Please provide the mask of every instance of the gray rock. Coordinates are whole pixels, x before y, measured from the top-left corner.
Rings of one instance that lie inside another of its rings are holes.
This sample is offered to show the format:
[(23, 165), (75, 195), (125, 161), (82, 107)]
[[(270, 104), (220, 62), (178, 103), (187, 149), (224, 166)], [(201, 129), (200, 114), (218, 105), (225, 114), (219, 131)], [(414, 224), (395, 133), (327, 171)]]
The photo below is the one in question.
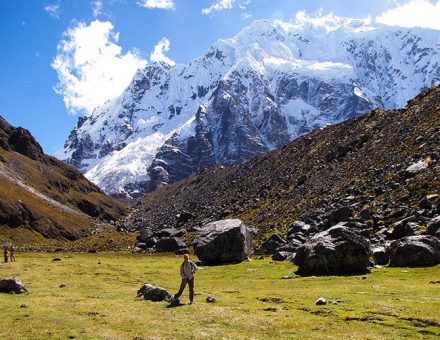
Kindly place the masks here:
[(342, 224), (339, 224), (323, 232), (316, 234), (308, 240), (306, 244), (297, 249), (296, 255), (293, 262), (298, 266), (298, 273), (301, 275), (319, 275), (340, 274), (363, 273), (367, 272), (370, 263), (371, 249), (370, 242), (358, 232), (347, 227)]
[(273, 234), (270, 238), (263, 242), (262, 247), (264, 253), (269, 254), (273, 254), (277, 251), (275, 250), (286, 243), (286, 241), (277, 234)]
[(174, 252), (178, 250), (187, 248), (187, 246), (183, 241), (176, 237), (164, 237), (160, 239), (159, 239), (156, 244), (156, 251), (159, 252)]
[(208, 303), (212, 303), (216, 302), (216, 298), (212, 296), (208, 296), (206, 299), (207, 304)]
[(294, 255), (294, 253), (285, 251), (278, 251), (272, 255), (272, 260), (277, 261), (284, 261), (288, 259), (293, 257)]
[(391, 227), (392, 227), (391, 231), (389, 234), (389, 238), (392, 239), (397, 239), (408, 236), (411, 236), (415, 234), (415, 232), (408, 223), (413, 220), (414, 220), (414, 216), (411, 216), (394, 223), (393, 223)]
[(387, 265), (389, 261), (389, 253), (385, 247), (380, 246), (378, 247), (373, 248), (373, 256), (376, 264), (379, 265)]
[(5, 293), (9, 293), (13, 292), (17, 294), (25, 293), (29, 291), (27, 289), (19, 279), (15, 277), (10, 277), (8, 278), (4, 278), (0, 279), (0, 292)]
[(171, 295), (164, 288), (158, 287), (149, 284), (145, 284), (138, 290), (137, 294), (137, 298), (138, 297), (144, 296), (142, 297), (146, 300), (156, 301), (155, 302), (164, 300), (168, 301), (171, 299)]
[(346, 221), (348, 221), (353, 215), (351, 208), (347, 207), (340, 207), (330, 212), (326, 217), (327, 220), (332, 223), (336, 223)]
[(300, 221), (295, 221), (289, 229), (287, 234), (289, 239), (292, 234), (301, 233), (307, 235), (311, 227), (310, 225), (304, 222)]
[(209, 223), (204, 226), (199, 232), (198, 236), (193, 243), (195, 253), (200, 260), (208, 264), (233, 263), (241, 262), (252, 255), (252, 242), (254, 230), (246, 225), (240, 219), (227, 219)]
[(435, 236), (440, 237), (440, 216), (438, 216), (433, 218), (428, 222), (427, 226), (427, 230), (428, 234)]
[(320, 297), (316, 302), (315, 304), (318, 305), (326, 305), (327, 303), (326, 299), (324, 297)]
[(434, 236), (426, 235), (424, 236), (411, 236), (394, 241), (391, 245), (390, 266), (399, 267), (418, 267), (433, 266), (440, 263), (440, 241)]

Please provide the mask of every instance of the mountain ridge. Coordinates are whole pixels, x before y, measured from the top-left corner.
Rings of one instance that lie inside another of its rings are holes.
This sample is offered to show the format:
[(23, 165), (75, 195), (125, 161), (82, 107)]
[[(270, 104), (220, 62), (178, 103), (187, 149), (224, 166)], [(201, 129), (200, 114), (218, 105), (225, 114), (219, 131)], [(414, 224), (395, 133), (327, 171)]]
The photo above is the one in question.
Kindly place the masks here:
[(394, 108), (403, 107), (409, 99), (423, 90), (440, 82), (440, 32), (426, 29), (407, 29), (372, 25), (334, 17), (335, 26), (330, 28), (309, 23), (297, 25), (265, 20), (256, 22), (230, 39), (218, 40), (205, 54), (186, 65), (153, 64), (137, 72), (127, 90), (118, 98), (99, 107), (89, 116), (81, 118), (66, 142), (64, 150), (57, 156), (80, 169), (106, 192), (122, 196), (143, 195), (163, 185), (175, 182), (205, 167), (211, 167), (217, 164), (239, 164), (254, 155), (278, 148), (315, 128), (339, 122), (369, 111), (376, 107)]

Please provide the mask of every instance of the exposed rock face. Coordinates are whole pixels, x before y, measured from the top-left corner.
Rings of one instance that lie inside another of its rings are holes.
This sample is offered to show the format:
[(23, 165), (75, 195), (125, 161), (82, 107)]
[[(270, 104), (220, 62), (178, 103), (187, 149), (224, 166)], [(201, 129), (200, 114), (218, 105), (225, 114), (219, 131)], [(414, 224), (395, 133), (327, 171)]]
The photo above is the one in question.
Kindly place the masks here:
[(394, 241), (391, 245), (390, 266), (401, 267), (416, 267), (433, 266), (440, 263), (440, 241), (437, 237), (426, 235), (428, 236), (411, 236)]
[(15, 277), (9, 277), (11, 278), (6, 278), (0, 279), (0, 292), (5, 293), (9, 293), (13, 292), (17, 294), (25, 293), (29, 291), (27, 289), (19, 279)]
[(252, 248), (253, 230), (238, 219), (229, 219), (209, 223), (202, 228), (193, 244), (195, 253), (200, 260), (209, 264), (236, 263), (241, 262), (252, 255)]
[(137, 294), (137, 298), (138, 297), (144, 296), (142, 297), (146, 300), (156, 301), (155, 302), (164, 300), (168, 301), (171, 299), (171, 295), (163, 288), (154, 286), (149, 284), (145, 284), (138, 290)]
[(294, 263), (299, 267), (298, 272), (302, 275), (322, 275), (339, 274), (362, 273), (368, 271), (369, 262), (371, 254), (371, 250), (369, 241), (357, 232), (343, 225), (337, 225), (325, 231), (317, 234), (309, 239), (306, 244), (299, 248), (294, 259)]
[[(175, 182), (205, 168), (218, 164), (239, 164), (251, 157), (283, 146), (293, 139), (328, 123), (337, 123), (378, 107), (390, 109), (403, 107), (409, 99), (424, 89), (440, 82), (439, 47), (431, 42), (439, 40), (439, 33), (432, 30), (396, 28), (378, 25), (363, 27), (353, 25), (350, 19), (334, 18), (334, 29), (327, 31), (320, 25), (303, 22), (296, 25), (265, 20), (256, 22), (232, 38), (215, 43), (205, 54), (186, 65), (170, 66), (162, 63), (149, 65), (135, 75), (133, 81), (119, 98), (105, 104), (86, 117), (81, 117), (65, 143), (64, 150), (58, 157), (74, 165), (108, 193), (124, 195), (141, 195), (165, 184)], [(328, 156), (336, 160), (340, 159), (352, 149), (346, 144)], [(307, 177), (297, 178), (296, 183), (301, 184)]]

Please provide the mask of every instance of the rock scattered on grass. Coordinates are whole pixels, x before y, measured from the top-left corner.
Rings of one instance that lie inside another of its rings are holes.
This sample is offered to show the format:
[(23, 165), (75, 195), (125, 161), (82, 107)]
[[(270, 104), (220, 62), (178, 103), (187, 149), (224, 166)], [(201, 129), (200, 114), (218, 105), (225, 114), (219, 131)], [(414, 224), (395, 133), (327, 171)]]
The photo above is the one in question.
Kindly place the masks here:
[(212, 296), (208, 296), (206, 299), (207, 304), (208, 303), (212, 303), (216, 302), (216, 298)]
[(12, 293), (20, 294), (28, 292), (28, 290), (27, 289), (19, 279), (15, 277), (8, 277), (10, 278), (6, 278), (0, 279), (0, 292), (5, 293)]
[(62, 261), (61, 258), (57, 257), (56, 257), (52, 259), (53, 262), (57, 262)]
[(146, 300), (156, 301), (155, 302), (164, 300), (169, 301), (171, 300), (171, 294), (168, 293), (166, 289), (148, 284), (144, 284), (138, 291), (137, 293), (137, 297), (139, 297), (144, 296), (142, 297)]
[(320, 297), (316, 302), (315, 304), (318, 305), (326, 305), (327, 303), (326, 299), (324, 297)]

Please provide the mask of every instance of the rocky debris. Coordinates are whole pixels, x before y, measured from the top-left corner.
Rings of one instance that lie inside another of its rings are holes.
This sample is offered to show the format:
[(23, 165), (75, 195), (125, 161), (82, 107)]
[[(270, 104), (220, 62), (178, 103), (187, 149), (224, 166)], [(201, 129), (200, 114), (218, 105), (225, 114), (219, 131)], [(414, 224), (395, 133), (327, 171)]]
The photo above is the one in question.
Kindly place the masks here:
[(144, 300), (149, 300), (157, 302), (158, 301), (165, 301), (163, 300), (169, 301), (171, 300), (171, 296), (167, 291), (166, 289), (148, 284), (144, 284), (138, 291), (137, 293), (137, 297), (139, 297), (143, 296)]
[(186, 230), (184, 229), (169, 228), (165, 228), (159, 230), (154, 233), (154, 236), (159, 238), (168, 237), (179, 237), (183, 236), (186, 232)]
[(324, 297), (320, 297), (315, 303), (317, 305), (326, 305), (327, 303), (326, 299)]
[(358, 232), (349, 228), (341, 223), (325, 231), (316, 234), (309, 239), (306, 244), (298, 248), (293, 262), (298, 266), (298, 273), (301, 275), (321, 275), (340, 274), (363, 273), (367, 272), (370, 264), (371, 249), (369, 241)]
[(404, 219), (394, 223), (391, 227), (391, 231), (389, 234), (389, 239), (397, 239), (408, 236), (412, 236), (416, 233), (415, 232), (409, 223), (411, 221), (415, 220), (415, 216), (411, 216)]
[(301, 234), (308, 235), (310, 231), (311, 227), (310, 225), (302, 221), (295, 221), (289, 229), (287, 234), (287, 238), (290, 240), (292, 236), (293, 235), (297, 234)]
[(227, 219), (209, 223), (203, 226), (193, 244), (195, 253), (201, 261), (210, 264), (233, 263), (241, 262), (252, 256), (252, 243), (254, 230), (246, 225), (240, 219)]
[(15, 277), (10, 277), (8, 278), (4, 278), (0, 279), (0, 292), (5, 293), (10, 293), (12, 292), (18, 294), (25, 293), (29, 291), (27, 289), (19, 279)]
[(373, 251), (373, 256), (376, 264), (379, 265), (387, 265), (389, 262), (389, 257), (390, 259), (389, 252), (384, 246), (377, 246), (379, 247), (374, 247), (372, 251)]
[(440, 216), (436, 216), (438, 217), (433, 218), (428, 222), (427, 226), (427, 230), (428, 234), (435, 236), (439, 238), (440, 238)]
[(187, 248), (187, 245), (180, 239), (176, 237), (163, 237), (158, 240), (156, 246), (156, 251), (159, 252), (172, 252)]
[(440, 240), (434, 236), (428, 235), (423, 236), (411, 236), (400, 239), (391, 243), (390, 262), (390, 266), (397, 267), (416, 267), (433, 266), (440, 263)]
[(265, 254), (274, 254), (278, 248), (285, 244), (286, 244), (286, 242), (280, 235), (276, 234), (272, 234), (262, 245), (262, 249)]
[(206, 299), (207, 304), (208, 303), (212, 303), (216, 302), (216, 298), (212, 296), (208, 296)]
[(276, 251), (272, 256), (272, 260), (275, 261), (284, 261), (289, 259), (293, 259), (295, 253), (284, 251)]

